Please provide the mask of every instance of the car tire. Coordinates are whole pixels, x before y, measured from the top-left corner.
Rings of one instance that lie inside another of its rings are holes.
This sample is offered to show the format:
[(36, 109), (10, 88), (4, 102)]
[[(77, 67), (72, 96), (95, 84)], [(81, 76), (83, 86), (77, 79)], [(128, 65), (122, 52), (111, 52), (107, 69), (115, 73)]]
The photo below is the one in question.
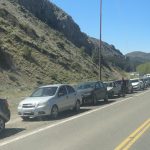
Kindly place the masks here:
[(108, 102), (108, 94), (105, 94), (105, 96), (104, 101), (107, 102)]
[(74, 112), (79, 113), (80, 109), (80, 103), (78, 99), (77, 101), (74, 108)]
[(5, 123), (4, 118), (3, 120), (0, 116), (0, 133), (4, 131), (5, 127)]
[(119, 98), (121, 96), (121, 92), (119, 92), (118, 95)]
[(58, 112), (58, 107), (55, 105), (54, 105), (51, 110), (51, 118), (53, 119), (57, 119), (59, 111)]
[(92, 99), (92, 105), (96, 105), (97, 103), (97, 99), (95, 94), (93, 94)]
[(20, 117), (24, 120), (22, 121), (28, 121), (29, 119), (29, 117), (24, 116)]

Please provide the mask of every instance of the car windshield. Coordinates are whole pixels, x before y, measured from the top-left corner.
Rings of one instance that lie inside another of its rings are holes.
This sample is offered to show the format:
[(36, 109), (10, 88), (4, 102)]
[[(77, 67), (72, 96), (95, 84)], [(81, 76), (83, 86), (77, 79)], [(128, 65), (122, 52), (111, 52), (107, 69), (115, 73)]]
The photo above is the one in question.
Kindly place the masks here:
[(30, 97), (43, 97), (56, 95), (55, 94), (58, 87), (41, 87), (43, 88), (38, 88), (38, 89), (34, 91)]
[(132, 83), (139, 82), (139, 80), (131, 80)]
[(83, 89), (94, 88), (95, 86), (95, 82), (87, 82), (89, 83), (84, 83), (79, 85), (77, 89), (79, 90)]

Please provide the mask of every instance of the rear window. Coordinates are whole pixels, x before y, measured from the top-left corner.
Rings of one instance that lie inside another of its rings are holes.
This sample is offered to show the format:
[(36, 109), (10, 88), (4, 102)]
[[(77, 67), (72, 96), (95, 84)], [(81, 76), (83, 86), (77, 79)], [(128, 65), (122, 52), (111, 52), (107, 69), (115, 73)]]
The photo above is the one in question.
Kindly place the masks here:
[(90, 82), (88, 83), (84, 83), (79, 85), (77, 89), (79, 90), (83, 89), (94, 88), (95, 86), (95, 82), (93, 83), (94, 82)]

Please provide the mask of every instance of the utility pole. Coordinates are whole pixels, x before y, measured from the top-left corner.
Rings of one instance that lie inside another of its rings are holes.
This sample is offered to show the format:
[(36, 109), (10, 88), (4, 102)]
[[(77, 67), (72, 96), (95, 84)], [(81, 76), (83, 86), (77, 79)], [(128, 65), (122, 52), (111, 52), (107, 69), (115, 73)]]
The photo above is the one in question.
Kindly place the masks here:
[(102, 0), (100, 0), (100, 36), (99, 49), (99, 80), (102, 80), (102, 60), (101, 62), (102, 58)]

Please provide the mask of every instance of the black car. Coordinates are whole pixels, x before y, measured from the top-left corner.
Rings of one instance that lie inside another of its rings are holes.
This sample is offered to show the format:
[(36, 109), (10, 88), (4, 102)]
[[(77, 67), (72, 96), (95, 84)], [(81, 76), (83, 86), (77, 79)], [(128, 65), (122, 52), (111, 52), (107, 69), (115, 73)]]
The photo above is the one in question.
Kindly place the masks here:
[(9, 121), (10, 119), (10, 112), (7, 100), (5, 99), (0, 99), (0, 134), (5, 128), (5, 123)]
[(94, 81), (92, 82), (88, 82), (82, 83), (77, 86), (77, 91), (81, 94), (82, 98), (82, 104), (86, 104), (86, 103), (94, 105), (96, 105), (98, 100), (103, 99), (107, 102), (108, 100), (108, 96), (107, 89), (103, 82), (99, 81)]

